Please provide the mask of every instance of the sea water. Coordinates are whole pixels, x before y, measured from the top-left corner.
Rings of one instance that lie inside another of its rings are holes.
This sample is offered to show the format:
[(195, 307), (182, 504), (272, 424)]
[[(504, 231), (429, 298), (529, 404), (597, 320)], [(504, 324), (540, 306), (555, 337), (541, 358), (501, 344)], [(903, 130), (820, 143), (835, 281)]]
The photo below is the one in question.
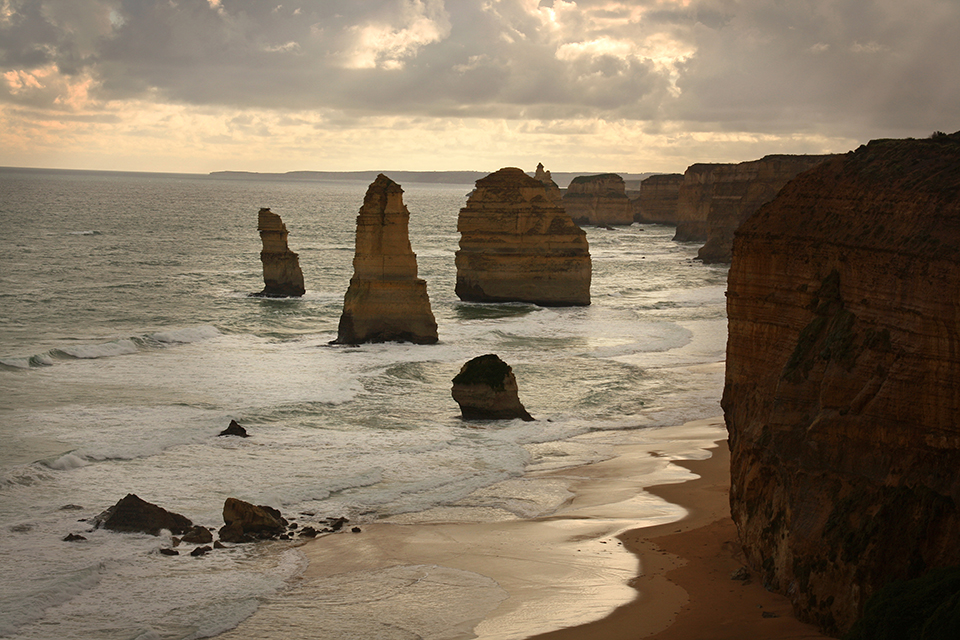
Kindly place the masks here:
[[(343, 515), (357, 524), (445, 507), (473, 494), (477, 512), (540, 516), (558, 506), (552, 497), (500, 495), (492, 489), (532, 468), (563, 468), (602, 459), (606, 451), (571, 440), (586, 433), (625, 434), (719, 414), (722, 372), (708, 365), (724, 359), (726, 269), (695, 262), (696, 245), (672, 242), (673, 228), (651, 225), (586, 229), (593, 262), (592, 303), (589, 307), (544, 308), (529, 304), (461, 303), (454, 293), (457, 214), (473, 185), (402, 184), (410, 218), (410, 239), (439, 327), (439, 344), (331, 346), (352, 270), (356, 218), (366, 183), (212, 179), (208, 176), (0, 170), (0, 636), (15, 638), (149, 639), (210, 637), (236, 625), (303, 569), (303, 557), (292, 542), (241, 545), (200, 558), (160, 556), (170, 537), (91, 530), (90, 519), (130, 492), (207, 526), (219, 526), (225, 497), (272, 505), (302, 522)], [(451, 380), (469, 358), (495, 352), (514, 368), (523, 402), (536, 421), (464, 422), (450, 394)], [(263, 287), (256, 223), (260, 206), (282, 215), (304, 273), (307, 294), (298, 300), (249, 297)], [(216, 437), (233, 418), (253, 437)], [(68, 533), (82, 534), (86, 541), (63, 542)]]

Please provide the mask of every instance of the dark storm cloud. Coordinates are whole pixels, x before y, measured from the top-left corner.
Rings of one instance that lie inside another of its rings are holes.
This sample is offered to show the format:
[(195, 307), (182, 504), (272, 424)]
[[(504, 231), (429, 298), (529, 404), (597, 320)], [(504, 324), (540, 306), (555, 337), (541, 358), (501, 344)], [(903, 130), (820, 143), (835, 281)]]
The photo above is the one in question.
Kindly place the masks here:
[(348, 0), (0, 0), (0, 59), (7, 82), (0, 98), (33, 104), (55, 100), (56, 82), (28, 76), (31, 70), (53, 65), (63, 75), (86, 73), (94, 79), (90, 95), (99, 99), (147, 99), (199, 105), (297, 110), (333, 109), (351, 113), (496, 118), (596, 118), (686, 122), (695, 127), (763, 132), (818, 132), (833, 128), (919, 130), (960, 125), (960, 41), (960, 4), (953, 0), (796, 0), (582, 1), (488, 0), (371, 0), (363, 2)]

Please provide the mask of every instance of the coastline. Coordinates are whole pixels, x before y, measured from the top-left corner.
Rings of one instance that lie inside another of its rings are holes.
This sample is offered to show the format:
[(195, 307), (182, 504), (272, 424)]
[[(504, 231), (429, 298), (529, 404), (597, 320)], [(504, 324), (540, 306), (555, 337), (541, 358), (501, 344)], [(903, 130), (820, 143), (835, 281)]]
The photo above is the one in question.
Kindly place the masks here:
[[(458, 511), (419, 514), (420, 521), (380, 522), (363, 526), (362, 533), (325, 536), (299, 547), (309, 564), (292, 588), (267, 599), (251, 617), (218, 638), (233, 640), (256, 637), (315, 638), (406, 637), (571, 640), (601, 637), (610, 640), (653, 637), (662, 640), (756, 637), (773, 638), (822, 638), (813, 628), (794, 620), (787, 599), (767, 592), (758, 583), (732, 581), (729, 574), (741, 565), (735, 557), (735, 529), (728, 515), (729, 458), (722, 419), (714, 418), (672, 427), (637, 431), (633, 442), (615, 445), (613, 458), (573, 468), (533, 471), (522, 479), (535, 487), (563, 485), (570, 497), (549, 516), (466, 522)], [(330, 624), (338, 625), (325, 637), (316, 633)]]

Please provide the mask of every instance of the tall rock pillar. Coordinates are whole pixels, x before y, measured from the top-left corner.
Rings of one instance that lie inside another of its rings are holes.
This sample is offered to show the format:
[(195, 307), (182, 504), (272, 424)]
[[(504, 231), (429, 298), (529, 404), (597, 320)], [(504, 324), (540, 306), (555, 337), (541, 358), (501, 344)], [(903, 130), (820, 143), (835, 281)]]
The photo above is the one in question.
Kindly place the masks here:
[(305, 293), (304, 280), (298, 259), (298, 255), (290, 250), (287, 243), (288, 232), (280, 216), (272, 212), (267, 208), (261, 208), (258, 215), (258, 230), (263, 244), (260, 256), (263, 267), (264, 289), (257, 295), (265, 297), (299, 297)]
[(402, 200), (403, 191), (400, 186), (381, 173), (369, 187), (358, 215), (354, 264), (355, 271), (345, 297), (336, 343), (343, 344), (396, 341), (430, 344), (438, 341), (437, 325), (431, 310), (425, 281), (418, 278), (416, 257), (411, 248), (408, 232), (409, 212)]

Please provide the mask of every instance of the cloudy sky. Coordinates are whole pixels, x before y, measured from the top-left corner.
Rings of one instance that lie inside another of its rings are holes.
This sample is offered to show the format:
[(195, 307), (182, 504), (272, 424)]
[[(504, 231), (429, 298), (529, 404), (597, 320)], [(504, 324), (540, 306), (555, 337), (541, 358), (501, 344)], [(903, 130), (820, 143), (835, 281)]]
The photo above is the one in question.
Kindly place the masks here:
[(532, 169), (539, 160), (554, 171), (680, 171), (693, 162), (740, 162), (771, 153), (843, 152), (877, 137), (916, 137), (960, 129), (960, 0), (0, 0), (0, 165), (197, 172), (226, 169), (259, 171), (399, 169), (420, 170), (494, 170), (505, 165)]

